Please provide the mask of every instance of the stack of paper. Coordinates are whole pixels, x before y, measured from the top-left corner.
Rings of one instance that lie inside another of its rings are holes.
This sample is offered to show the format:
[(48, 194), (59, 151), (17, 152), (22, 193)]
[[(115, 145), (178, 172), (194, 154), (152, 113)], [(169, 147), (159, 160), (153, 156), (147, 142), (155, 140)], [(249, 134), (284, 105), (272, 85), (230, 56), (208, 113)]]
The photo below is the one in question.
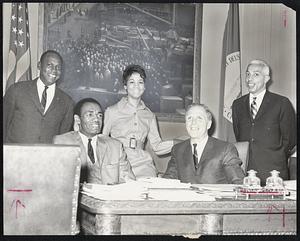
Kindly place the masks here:
[(297, 184), (296, 180), (286, 180), (288, 181), (284, 181), (284, 186), (285, 184), (286, 189), (294, 191), (298, 190), (297, 189)]
[(196, 187), (197, 187), (201, 193), (206, 194), (211, 196), (220, 198), (225, 197), (234, 197), (235, 195), (235, 193), (234, 188), (238, 186), (239, 185), (231, 184), (194, 184), (191, 186)]
[(113, 185), (91, 184), (85, 184), (83, 185), (81, 193), (103, 200), (144, 200), (148, 192), (147, 188), (142, 187), (144, 186), (139, 185), (134, 181), (126, 183)]
[(234, 191), (234, 188), (239, 185), (231, 184), (194, 184), (192, 185), (199, 188), (199, 190), (218, 191), (223, 192), (230, 192)]
[(190, 189), (191, 190), (185, 189), (187, 190), (177, 189), (149, 189), (149, 191), (148, 198), (154, 200), (159, 200), (178, 201), (215, 201), (214, 197), (210, 195), (202, 193), (198, 193), (194, 190)]
[(170, 179), (155, 177), (147, 177), (145, 178), (141, 178), (137, 180), (137, 182), (138, 184), (148, 188), (161, 188), (180, 189), (189, 189), (191, 188), (191, 184), (189, 183), (181, 183), (180, 180), (174, 179)]
[(155, 178), (142, 178), (136, 181), (131, 181), (126, 183), (113, 185), (90, 184), (88, 183), (83, 185), (82, 188), (81, 193), (103, 200), (158, 200), (181, 201), (214, 201), (215, 199), (213, 196), (202, 193), (198, 193), (196, 189), (191, 187), (191, 184), (187, 183), (182, 183), (178, 180), (173, 179)]

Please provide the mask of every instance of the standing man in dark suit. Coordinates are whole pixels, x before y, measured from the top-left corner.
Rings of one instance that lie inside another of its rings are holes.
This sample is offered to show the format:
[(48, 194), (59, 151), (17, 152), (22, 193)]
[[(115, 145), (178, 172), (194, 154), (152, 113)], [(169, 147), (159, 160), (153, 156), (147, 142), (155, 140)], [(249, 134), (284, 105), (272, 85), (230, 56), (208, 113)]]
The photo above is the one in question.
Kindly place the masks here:
[(40, 76), (35, 80), (19, 82), (11, 86), (7, 91), (4, 97), (3, 104), (3, 141), (6, 143), (51, 143), (54, 135), (65, 133), (70, 130), (73, 120), (73, 112), (74, 102), (69, 96), (56, 86), (56, 83), (60, 78), (62, 71), (63, 60), (59, 53), (52, 50), (48, 50), (42, 54), (38, 67), (40, 71)]
[(239, 159), (237, 150), (233, 144), (216, 139), (208, 136), (208, 130), (210, 129), (212, 122), (212, 117), (211, 113), (205, 105), (199, 104), (194, 104), (187, 109), (185, 118), (186, 122), (186, 128), (190, 136), (188, 140), (177, 144), (173, 146), (171, 154), (172, 154), (171, 160), (169, 161), (167, 169), (163, 177), (178, 179), (183, 182), (189, 183), (208, 184), (224, 184), (228, 183), (239, 184), (243, 183), (244, 174), (241, 168), (242, 161)]
[(249, 152), (249, 157), (248, 170), (253, 169), (257, 171), (257, 175), (261, 180), (262, 185), (264, 185), (267, 177), (270, 176), (270, 171), (275, 170), (279, 171), (281, 176), (284, 180), (288, 179), (288, 159), (290, 152), (296, 144), (296, 119), (295, 112), (288, 98), (270, 92), (266, 89), (266, 85), (270, 79), (270, 68), (263, 60), (252, 60), (247, 68), (246, 75), (246, 84), (250, 93), (243, 96), (233, 102), (232, 109), (233, 127), (235, 135), (237, 141), (250, 141)]

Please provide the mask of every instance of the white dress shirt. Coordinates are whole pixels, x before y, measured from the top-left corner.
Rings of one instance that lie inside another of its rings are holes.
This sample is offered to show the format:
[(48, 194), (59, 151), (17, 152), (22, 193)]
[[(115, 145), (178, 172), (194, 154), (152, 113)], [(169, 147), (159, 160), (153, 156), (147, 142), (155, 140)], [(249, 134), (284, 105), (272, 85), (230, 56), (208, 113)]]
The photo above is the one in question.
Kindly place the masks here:
[(192, 152), (194, 152), (194, 149), (193, 144), (197, 144), (196, 148), (198, 157), (198, 164), (199, 162), (201, 157), (206, 144), (208, 140), (208, 136), (207, 135), (204, 139), (200, 140), (192, 140), (191, 138), (191, 142)]
[[(83, 134), (80, 131), (78, 132), (81, 138), (86, 151), (88, 157), (88, 141), (89, 138)], [(96, 134), (92, 139), (91, 144), (93, 148), (94, 157), (95, 159), (95, 164), (97, 160), (96, 150), (97, 136)], [(92, 164), (94, 164), (91, 161), (89, 162)], [(89, 156), (87, 159), (89, 160), (90, 159)]]
[(255, 96), (251, 93), (250, 92), (249, 99), (250, 110), (251, 108), (251, 104), (253, 100), (253, 97), (256, 97), (256, 99), (257, 111), (258, 111), (260, 107), (263, 100), (264, 96), (266, 92), (266, 90), (263, 91), (257, 95)]
[[(55, 91), (56, 83), (53, 84), (49, 86), (48, 85), (47, 93), (47, 97), (46, 104), (44, 112), (45, 114), (50, 105), (54, 97), (55, 93)], [(37, 89), (40, 102), (41, 102), (43, 92), (45, 88), (45, 86), (41, 79), (39, 78), (38, 77), (37, 84)]]

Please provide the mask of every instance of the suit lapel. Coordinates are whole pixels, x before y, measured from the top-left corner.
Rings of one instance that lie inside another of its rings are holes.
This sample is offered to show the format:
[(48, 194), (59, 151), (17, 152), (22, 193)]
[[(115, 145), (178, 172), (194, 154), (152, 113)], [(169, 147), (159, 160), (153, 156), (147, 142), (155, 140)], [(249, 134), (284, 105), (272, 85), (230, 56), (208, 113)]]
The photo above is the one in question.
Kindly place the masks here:
[(201, 167), (203, 167), (205, 163), (205, 162), (209, 161), (211, 158), (212, 154), (214, 154), (213, 145), (213, 139), (210, 137), (208, 137), (208, 139), (203, 151), (199, 162), (197, 168), (198, 166), (197, 170), (201, 169)]
[(79, 145), (81, 150), (83, 150), (83, 152), (81, 154), (82, 161), (83, 163), (81, 164), (85, 166), (87, 162), (87, 154), (86, 149), (80, 136), (79, 133), (74, 131), (73, 133), (75, 137), (76, 143), (77, 144)]
[(260, 116), (264, 114), (268, 109), (270, 105), (270, 96), (268, 91), (267, 90), (264, 96), (260, 107), (255, 118), (256, 119), (260, 118)]
[(185, 161), (185, 166), (189, 167), (190, 166), (194, 173), (196, 170), (194, 164), (193, 154), (191, 146), (191, 141), (190, 139), (186, 141), (185, 142), (183, 147), (184, 151), (183, 150), (182, 155), (181, 159)]
[(247, 94), (244, 99), (244, 108), (246, 111), (246, 113), (249, 117), (249, 119), (253, 119), (251, 113), (250, 106), (249, 102), (250, 104), (249, 99), (250, 97), (249, 96), (251, 95)]
[(102, 165), (104, 158), (106, 152), (108, 147), (106, 143), (101, 136), (98, 135), (97, 140), (97, 144), (96, 151), (97, 159), (101, 165)]
[(44, 115), (43, 110), (41, 106), (41, 105), (38, 94), (37, 85), (37, 77), (33, 82), (32, 80), (32, 85), (29, 90), (30, 95), (33, 102), (36, 107), (42, 115)]
[(58, 89), (56, 85), (55, 90), (55, 92), (54, 97), (51, 103), (50, 104), (49, 108), (47, 109), (46, 113), (51, 111), (56, 105), (56, 107), (60, 106), (60, 94)]

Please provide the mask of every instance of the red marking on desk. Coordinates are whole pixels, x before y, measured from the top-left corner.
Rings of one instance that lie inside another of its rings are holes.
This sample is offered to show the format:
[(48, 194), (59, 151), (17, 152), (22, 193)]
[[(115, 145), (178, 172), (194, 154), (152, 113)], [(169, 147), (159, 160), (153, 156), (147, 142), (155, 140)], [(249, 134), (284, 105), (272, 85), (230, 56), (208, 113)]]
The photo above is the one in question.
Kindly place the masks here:
[(250, 194), (265, 195), (282, 195), (284, 194), (277, 191), (260, 192), (248, 191), (241, 191), (241, 193), (246, 194)]
[[(267, 210), (268, 216), (268, 220), (270, 223), (271, 219), (271, 216), (273, 209), (280, 211), (282, 210), (274, 205), (272, 205), (268, 207), (268, 212)], [(285, 227), (285, 208), (283, 205), (282, 212), (282, 226)]]

